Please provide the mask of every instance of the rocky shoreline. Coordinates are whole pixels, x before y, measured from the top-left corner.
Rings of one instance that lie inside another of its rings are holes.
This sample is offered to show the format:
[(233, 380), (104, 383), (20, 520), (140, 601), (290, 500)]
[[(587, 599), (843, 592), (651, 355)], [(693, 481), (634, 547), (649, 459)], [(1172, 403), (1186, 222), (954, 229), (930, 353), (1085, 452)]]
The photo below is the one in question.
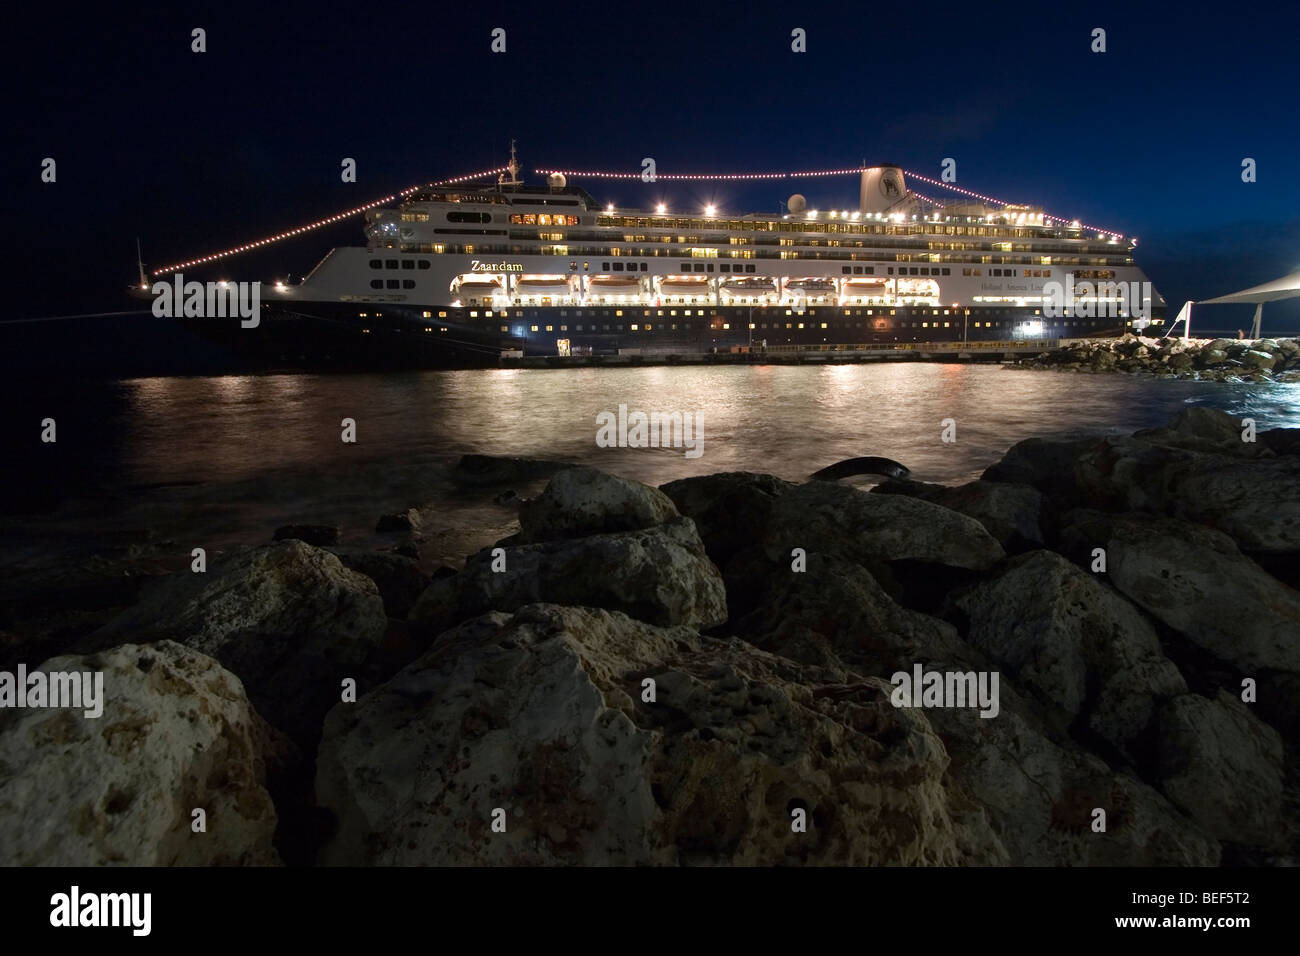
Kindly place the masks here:
[(1270, 382), (1289, 383), (1300, 382), (1300, 339), (1260, 339), (1256, 340), (1149, 338), (1128, 334), (1116, 339), (1079, 340), (1033, 357), (1019, 359), (1008, 367), (1079, 372), (1116, 372), (1152, 375), (1186, 380), (1261, 383)]
[[(500, 502), (518, 505), (518, 530), (453, 568), (421, 565), (419, 511), (380, 516), (378, 527), (396, 536), (389, 551), (349, 550), (328, 527), (283, 527), (273, 541), (212, 554), (199, 574), (184, 556), (165, 564), (102, 562), (74, 594), (32, 591), (0, 630), (1, 668), (104, 674), (104, 716), (45, 706), (0, 709), (0, 864), (179, 865), (807, 864), (812, 865), (1287, 865), (1299, 861), (1300, 590), (1300, 428), (1252, 432), (1224, 413), (1190, 407), (1167, 426), (1126, 436), (1027, 439), (976, 480), (956, 488), (891, 477), (872, 489), (738, 472), (686, 478), (656, 488), (567, 463), (468, 456), (457, 471), (466, 485), (501, 488)], [(948, 700), (900, 706), (898, 674), (990, 675), (998, 699), (986, 710)], [(1212, 371), (1214, 349), (1139, 340), (1115, 345), (1113, 367), (1156, 364), (1168, 374)], [(1300, 345), (1275, 342), (1274, 380), (1298, 365)], [(510, 492), (549, 479), (531, 500)]]

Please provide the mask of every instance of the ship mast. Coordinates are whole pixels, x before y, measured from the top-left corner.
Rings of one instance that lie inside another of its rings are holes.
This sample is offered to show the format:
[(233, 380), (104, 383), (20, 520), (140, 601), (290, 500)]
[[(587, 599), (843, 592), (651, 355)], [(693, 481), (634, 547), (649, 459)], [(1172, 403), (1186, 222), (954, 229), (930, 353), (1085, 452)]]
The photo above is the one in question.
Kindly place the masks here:
[(518, 177), (518, 173), (520, 169), (516, 156), (516, 140), (512, 137), (510, 149), (510, 160), (507, 166), (510, 178), (505, 180), (504, 174), (498, 174), (498, 185), (506, 185), (519, 186), (521, 182)]

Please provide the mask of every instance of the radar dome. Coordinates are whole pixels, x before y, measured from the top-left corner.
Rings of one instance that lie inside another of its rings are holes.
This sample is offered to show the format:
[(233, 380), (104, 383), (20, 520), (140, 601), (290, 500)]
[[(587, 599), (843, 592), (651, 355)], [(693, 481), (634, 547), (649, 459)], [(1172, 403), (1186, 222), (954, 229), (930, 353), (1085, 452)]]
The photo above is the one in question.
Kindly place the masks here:
[(554, 188), (564, 188), (566, 185), (566, 178), (562, 173), (553, 173), (548, 176), (548, 185)]
[(806, 198), (801, 194), (793, 194), (788, 198), (787, 206), (790, 213), (803, 213), (806, 209)]

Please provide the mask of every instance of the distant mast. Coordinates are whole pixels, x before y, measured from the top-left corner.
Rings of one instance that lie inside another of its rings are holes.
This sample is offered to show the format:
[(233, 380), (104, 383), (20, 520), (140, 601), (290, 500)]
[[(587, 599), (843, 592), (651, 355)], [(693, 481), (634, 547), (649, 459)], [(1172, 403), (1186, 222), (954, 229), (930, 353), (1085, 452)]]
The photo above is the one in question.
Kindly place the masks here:
[(140, 284), (141, 289), (148, 289), (148, 282), (146, 277), (145, 268), (142, 258), (141, 247), (139, 237), (136, 237), (137, 251), (137, 261)]

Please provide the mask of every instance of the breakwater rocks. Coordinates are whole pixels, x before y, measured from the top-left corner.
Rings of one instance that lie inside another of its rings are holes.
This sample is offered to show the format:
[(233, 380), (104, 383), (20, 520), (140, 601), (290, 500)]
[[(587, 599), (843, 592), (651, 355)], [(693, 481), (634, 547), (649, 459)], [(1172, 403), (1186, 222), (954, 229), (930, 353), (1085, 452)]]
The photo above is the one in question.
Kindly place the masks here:
[(1300, 692), (1300, 430), (1268, 430), (1245, 442), (1238, 422), (1219, 412), (1189, 408), (1167, 426), (1128, 436), (1030, 439), (1013, 447), (978, 480), (957, 488), (891, 477), (869, 492), (827, 481), (794, 482), (747, 472), (684, 478), (657, 489), (587, 468), (476, 460), (476, 483), (549, 475), (544, 492), (518, 504), (519, 530), (452, 570), (426, 576), (407, 555), (326, 550), (295, 537), (213, 556), (205, 571), (156, 574), (127, 595), (136, 602), (44, 664), (43, 670), (105, 674), (102, 717), (46, 706), (0, 710), (0, 863), (457, 864), (1190, 865), (1294, 863), (1300, 855), (1297, 785)]
[(1300, 382), (1300, 339), (1260, 339), (1256, 340), (1148, 338), (1128, 334), (1117, 339), (1079, 340), (1033, 357), (1019, 359), (1012, 367), (1082, 372), (1118, 372), (1172, 377), (1182, 379), (1233, 382)]

